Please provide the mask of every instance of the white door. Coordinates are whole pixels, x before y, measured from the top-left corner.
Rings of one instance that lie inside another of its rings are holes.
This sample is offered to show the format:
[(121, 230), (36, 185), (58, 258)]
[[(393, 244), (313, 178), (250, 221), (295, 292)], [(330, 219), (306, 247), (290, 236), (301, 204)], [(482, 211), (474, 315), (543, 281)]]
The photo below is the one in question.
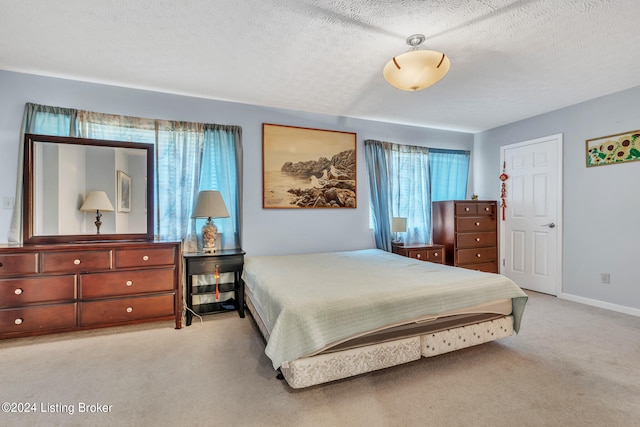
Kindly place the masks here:
[(513, 280), (522, 288), (553, 295), (561, 293), (562, 241), (562, 134), (546, 137), (501, 147), (501, 163), (508, 178), (504, 181), (504, 220), (501, 211), (500, 216), (501, 265), (500, 272)]

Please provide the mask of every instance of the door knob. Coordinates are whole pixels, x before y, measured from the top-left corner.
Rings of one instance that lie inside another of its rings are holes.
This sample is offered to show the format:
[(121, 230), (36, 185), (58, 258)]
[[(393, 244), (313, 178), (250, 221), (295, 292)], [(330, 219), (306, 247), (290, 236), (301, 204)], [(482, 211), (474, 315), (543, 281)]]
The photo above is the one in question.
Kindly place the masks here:
[(556, 224), (555, 226), (555, 223), (552, 222), (547, 224), (541, 225), (544, 227), (555, 228)]

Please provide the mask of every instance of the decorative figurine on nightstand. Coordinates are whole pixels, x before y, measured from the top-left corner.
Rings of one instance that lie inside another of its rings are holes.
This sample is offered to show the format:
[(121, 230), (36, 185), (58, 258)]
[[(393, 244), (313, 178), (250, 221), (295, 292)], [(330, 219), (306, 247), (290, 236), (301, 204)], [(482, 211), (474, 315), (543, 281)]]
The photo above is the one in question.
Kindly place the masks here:
[(203, 251), (208, 253), (215, 252), (216, 248), (217, 227), (213, 223), (212, 218), (225, 218), (230, 216), (219, 191), (207, 190), (199, 192), (195, 208), (193, 212), (191, 218), (207, 218), (207, 222), (202, 226), (202, 233), (204, 245)]

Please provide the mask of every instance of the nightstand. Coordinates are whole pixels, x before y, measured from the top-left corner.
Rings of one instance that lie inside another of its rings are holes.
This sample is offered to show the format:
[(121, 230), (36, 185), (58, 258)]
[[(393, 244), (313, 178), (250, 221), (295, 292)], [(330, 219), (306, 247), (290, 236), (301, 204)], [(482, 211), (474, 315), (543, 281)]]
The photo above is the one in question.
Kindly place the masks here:
[(444, 264), (444, 245), (434, 244), (408, 244), (406, 245), (392, 245), (392, 252), (399, 255), (417, 259), (420, 260)]
[[(229, 250), (221, 250), (211, 253), (200, 252), (196, 253), (182, 253), (185, 262), (186, 288), (185, 298), (187, 307), (186, 314), (186, 327), (192, 323), (193, 312), (200, 314), (209, 314), (223, 312), (237, 309), (239, 316), (244, 318), (244, 284), (241, 278), (245, 252), (239, 248)], [(234, 291), (235, 304), (230, 307), (223, 302), (218, 302), (206, 304), (193, 305), (193, 295), (215, 295), (216, 291), (215, 279), (205, 285), (193, 286), (193, 276), (206, 274), (215, 275), (225, 273), (233, 273), (233, 281), (219, 282), (218, 289), (220, 293)]]

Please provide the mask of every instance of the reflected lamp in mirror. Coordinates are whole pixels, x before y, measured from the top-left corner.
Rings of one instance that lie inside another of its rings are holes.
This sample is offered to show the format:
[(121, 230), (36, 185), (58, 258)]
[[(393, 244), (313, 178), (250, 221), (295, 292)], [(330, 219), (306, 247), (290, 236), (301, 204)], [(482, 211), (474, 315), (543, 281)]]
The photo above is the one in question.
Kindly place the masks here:
[(196, 204), (192, 214), (190, 218), (208, 218), (202, 229), (202, 233), (204, 245), (203, 252), (215, 252), (216, 246), (217, 229), (212, 220), (214, 218), (225, 218), (230, 216), (228, 212), (225, 204), (219, 191), (207, 190), (199, 192)]
[(81, 211), (88, 212), (96, 211), (96, 220), (94, 223), (96, 226), (97, 231), (96, 234), (100, 234), (100, 228), (102, 224), (101, 219), (102, 215), (101, 211), (104, 212), (110, 212), (114, 211), (113, 205), (111, 203), (107, 195), (104, 191), (91, 191), (80, 208)]
[(402, 233), (406, 232), (407, 228), (407, 218), (403, 217), (392, 217), (391, 230), (394, 234), (393, 241), (392, 239), (392, 244), (399, 245), (403, 244), (401, 240), (398, 235), (398, 233)]

